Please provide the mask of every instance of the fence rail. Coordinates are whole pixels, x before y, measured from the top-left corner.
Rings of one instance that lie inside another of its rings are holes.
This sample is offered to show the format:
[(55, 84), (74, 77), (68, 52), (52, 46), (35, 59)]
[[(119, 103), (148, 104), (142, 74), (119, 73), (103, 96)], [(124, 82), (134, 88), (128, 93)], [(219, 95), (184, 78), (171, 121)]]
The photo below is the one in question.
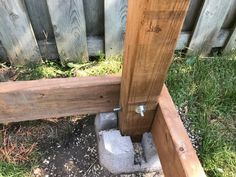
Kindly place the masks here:
[[(60, 59), (62, 62), (88, 60), (88, 56), (94, 56), (104, 52), (106, 56), (113, 55), (122, 54), (126, 26), (127, 4), (127, 0), (2, 0), (0, 3), (0, 62), (9, 61), (14, 65), (22, 65), (33, 62), (40, 62), (42, 58), (53, 59)], [(176, 50), (182, 50), (187, 49), (187, 53), (192, 54), (196, 53), (206, 55), (210, 53), (213, 48), (221, 48), (223, 52), (227, 52), (236, 47), (236, 0), (191, 0), (190, 6), (180, 35), (177, 43)], [(164, 17), (161, 16), (156, 19)]]

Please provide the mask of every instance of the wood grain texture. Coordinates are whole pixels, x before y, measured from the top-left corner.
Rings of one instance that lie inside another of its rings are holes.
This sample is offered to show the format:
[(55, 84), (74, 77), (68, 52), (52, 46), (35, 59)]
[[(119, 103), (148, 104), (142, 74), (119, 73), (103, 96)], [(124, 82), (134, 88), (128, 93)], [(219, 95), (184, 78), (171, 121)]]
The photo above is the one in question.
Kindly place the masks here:
[(166, 87), (164, 86), (160, 95), (158, 98), (158, 102), (159, 104), (151, 130), (152, 134), (158, 153), (162, 166), (165, 177), (204, 177), (206, 176), (201, 165), (201, 164), (191, 143), (187, 133), (179, 116), (169, 93)]
[(14, 65), (23, 65), (31, 63), (37, 63), (41, 61), (41, 58), (38, 46), (33, 32), (29, 18), (28, 18), (24, 2), (21, 0), (2, 0), (0, 3), (0, 39), (6, 51), (10, 61)]
[(236, 49), (236, 24), (235, 26), (232, 33), (229, 38), (224, 48), (223, 53), (227, 54), (228, 53), (234, 49)]
[(112, 55), (122, 55), (123, 53), (123, 49), (124, 37), (126, 29), (127, 10), (128, 0), (105, 0), (105, 51), (106, 57), (108, 57)]
[(86, 22), (86, 26), (87, 36), (104, 36), (104, 0), (83, 0), (85, 15)]
[[(127, 135), (136, 136), (143, 134), (145, 132), (150, 130), (157, 104), (157, 100), (156, 99), (160, 92), (173, 56), (174, 51), (188, 7), (189, 1), (187, 0), (128, 0), (128, 8), (127, 29), (125, 39), (125, 44), (124, 63), (122, 75), (120, 104), (122, 109), (119, 116), (119, 127), (123, 134)], [(144, 117), (142, 118), (135, 112), (135, 108), (140, 104), (144, 104), (147, 110)]]
[(69, 62), (79, 62), (88, 60), (88, 56), (86, 36), (86, 32), (85, 19), (83, 5), (83, 0), (47, 0), (47, 3), (52, 23), (58, 50), (62, 64)]
[(7, 122), (14, 122), (18, 121), (38, 119), (67, 116), (81, 114), (94, 114), (100, 112), (108, 112), (113, 110), (113, 108), (118, 106), (119, 102), (120, 81), (120, 77), (112, 76), (108, 77), (91, 77), (75, 78), (53, 79), (49, 79), (34, 81), (26, 81), (10, 82), (0, 83), (0, 123)]
[(210, 53), (214, 43), (216, 40), (219, 32), (222, 26), (226, 16), (231, 4), (232, 0), (224, 1), (226, 0), (218, 0), (216, 4), (216, 0), (205, 0), (203, 7), (196, 26), (191, 40), (189, 45), (189, 49), (187, 53), (189, 55), (198, 54), (202, 56), (206, 56)]

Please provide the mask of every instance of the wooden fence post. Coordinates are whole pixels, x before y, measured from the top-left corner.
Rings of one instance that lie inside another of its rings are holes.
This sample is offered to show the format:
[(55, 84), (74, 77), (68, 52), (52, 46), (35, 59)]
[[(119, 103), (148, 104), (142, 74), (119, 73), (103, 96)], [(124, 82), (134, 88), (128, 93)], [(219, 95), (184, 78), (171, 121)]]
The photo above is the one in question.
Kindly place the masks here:
[[(127, 29), (125, 39), (124, 66), (122, 75), (120, 105), (122, 110), (119, 115), (119, 127), (122, 133), (134, 137), (138, 136), (150, 130), (153, 119), (156, 111), (157, 104), (157, 97), (160, 93), (175, 49), (177, 40), (186, 14), (189, 3), (189, 0), (128, 0), (128, 6)], [(145, 111), (143, 118), (134, 110), (138, 109), (142, 109), (143, 104)]]

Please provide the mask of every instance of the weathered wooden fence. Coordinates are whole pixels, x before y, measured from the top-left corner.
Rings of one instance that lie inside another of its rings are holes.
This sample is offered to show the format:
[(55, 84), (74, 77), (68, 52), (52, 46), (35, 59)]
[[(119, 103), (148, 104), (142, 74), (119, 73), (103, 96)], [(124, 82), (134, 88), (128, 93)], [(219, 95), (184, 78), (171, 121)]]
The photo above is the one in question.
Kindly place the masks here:
[[(32, 62), (39, 62), (42, 58), (53, 59), (60, 59), (62, 62), (87, 60), (89, 56), (94, 56), (104, 52), (106, 56), (122, 54), (126, 24), (127, 6), (127, 0), (2, 0), (0, 3), (0, 55), (1, 61), (9, 61), (15, 65), (20, 65)], [(182, 50), (187, 49), (187, 53), (191, 54), (195, 53), (205, 55), (209, 54), (213, 48), (221, 48), (226, 53), (236, 46), (236, 0), (192, 0), (183, 27), (181, 35), (179, 37), (176, 50)], [(156, 31), (162, 29), (152, 29)], [(151, 13), (145, 15), (152, 15), (152, 11)]]

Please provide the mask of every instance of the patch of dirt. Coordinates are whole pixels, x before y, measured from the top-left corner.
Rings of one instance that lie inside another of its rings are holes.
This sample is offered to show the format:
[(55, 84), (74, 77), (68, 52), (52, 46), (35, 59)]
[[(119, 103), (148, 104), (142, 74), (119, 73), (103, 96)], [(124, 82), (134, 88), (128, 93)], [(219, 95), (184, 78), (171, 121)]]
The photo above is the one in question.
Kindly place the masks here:
[[(27, 144), (37, 143), (38, 152), (40, 155), (40, 159), (37, 163), (37, 167), (32, 171), (32, 176), (39, 177), (110, 177), (157, 177), (161, 175), (154, 173), (138, 173), (118, 175), (113, 175), (99, 164), (97, 146), (94, 124), (94, 116), (86, 116), (82, 117), (73, 117), (61, 119), (56, 119), (35, 121), (19, 123), (8, 125), (8, 133), (12, 142)], [(141, 151), (136, 153), (136, 158), (139, 158)]]
[[(65, 176), (72, 177), (76, 176), (97, 177), (111, 177), (115, 176), (110, 173), (104, 168), (100, 166), (98, 158), (97, 145), (95, 132), (94, 127), (94, 115), (87, 118), (80, 120), (74, 128), (73, 132), (70, 136), (65, 138), (65, 141), (60, 142), (53, 145), (45, 150), (43, 162), (41, 168), (44, 175), (53, 176), (59, 176), (63, 177)], [(123, 177), (134, 176), (140, 176), (153, 177), (157, 174), (153, 173), (146, 174), (142, 173), (134, 173), (136, 174), (122, 175), (118, 175)]]
[(10, 80), (12, 81), (16, 80), (17, 75), (17, 71), (15, 69), (7, 68), (0, 68), (0, 82), (5, 82)]

